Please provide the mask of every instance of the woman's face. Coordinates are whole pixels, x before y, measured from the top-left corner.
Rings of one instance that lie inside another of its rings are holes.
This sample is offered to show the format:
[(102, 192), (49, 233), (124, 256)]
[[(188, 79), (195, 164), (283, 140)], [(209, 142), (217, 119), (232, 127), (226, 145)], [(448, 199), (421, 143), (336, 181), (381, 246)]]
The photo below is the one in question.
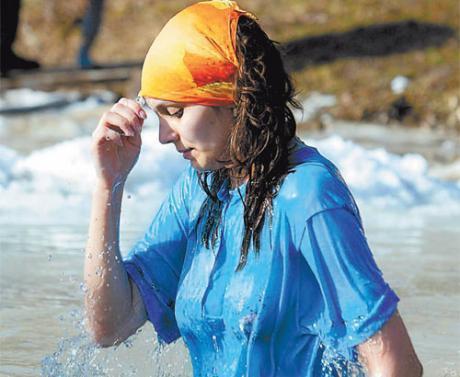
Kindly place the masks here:
[(161, 144), (173, 143), (178, 152), (182, 153), (184, 158), (190, 160), (193, 167), (199, 170), (215, 170), (225, 165), (216, 161), (228, 159), (227, 150), (228, 140), (233, 121), (232, 107), (228, 106), (213, 107), (209, 106), (188, 104), (182, 104), (175, 102), (160, 100), (152, 98), (146, 98), (147, 105), (156, 112), (159, 118), (159, 140)]

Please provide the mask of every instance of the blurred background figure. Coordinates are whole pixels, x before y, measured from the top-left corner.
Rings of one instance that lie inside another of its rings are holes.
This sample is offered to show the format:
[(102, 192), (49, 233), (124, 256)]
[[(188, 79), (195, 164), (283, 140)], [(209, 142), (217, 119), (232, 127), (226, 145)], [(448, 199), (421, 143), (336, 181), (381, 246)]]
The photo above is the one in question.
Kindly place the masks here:
[(39, 68), (40, 66), (37, 61), (29, 60), (23, 58), (16, 55), (12, 48), (14, 42), (16, 37), (19, 18), (19, 13), (21, 4), (21, 0), (0, 0), (1, 8), (0, 36), (1, 36), (0, 64), (1, 76), (3, 77), (7, 75), (10, 70), (30, 70)]
[(99, 31), (103, 13), (104, 4), (104, 0), (89, 0), (87, 6), (86, 12), (83, 19), (81, 27), (82, 29), (82, 42), (77, 59), (77, 64), (83, 69), (89, 69), (100, 68), (92, 60), (90, 56), (90, 50)]

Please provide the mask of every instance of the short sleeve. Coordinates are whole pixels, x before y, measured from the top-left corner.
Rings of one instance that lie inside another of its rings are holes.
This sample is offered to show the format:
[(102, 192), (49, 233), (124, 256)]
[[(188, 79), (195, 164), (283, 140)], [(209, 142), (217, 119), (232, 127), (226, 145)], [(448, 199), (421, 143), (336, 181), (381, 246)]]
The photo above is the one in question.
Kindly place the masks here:
[(180, 337), (174, 313), (175, 301), (180, 276), (182, 268), (187, 244), (188, 220), (187, 198), (190, 181), (190, 172), (186, 170), (177, 181), (167, 198), (162, 204), (142, 239), (137, 242), (124, 260), (124, 265), (130, 278), (137, 285), (143, 300), (147, 313), (148, 320), (153, 324), (160, 340), (164, 342), (169, 343)]
[(365, 341), (378, 331), (393, 314), (397, 307), (398, 297), (384, 280), (381, 272), (377, 266), (370, 250), (359, 219), (353, 212), (345, 207), (324, 210), (311, 216), (307, 221), (300, 245), (300, 249), (317, 281), (321, 297), (321, 312), (318, 316), (318, 322), (315, 326), (323, 343), (348, 358), (354, 357), (353, 347)]

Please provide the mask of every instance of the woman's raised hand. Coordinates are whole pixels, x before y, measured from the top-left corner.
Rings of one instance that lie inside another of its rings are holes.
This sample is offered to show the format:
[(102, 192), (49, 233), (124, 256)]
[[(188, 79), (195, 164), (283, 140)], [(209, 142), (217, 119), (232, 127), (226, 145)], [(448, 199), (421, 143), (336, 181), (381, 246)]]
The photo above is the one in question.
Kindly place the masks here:
[(96, 129), (92, 135), (92, 152), (95, 162), (97, 176), (101, 183), (108, 188), (112, 188), (116, 185), (125, 181), (128, 175), (138, 158), (141, 147), (141, 132), (144, 120), (146, 119), (146, 114), (140, 105), (135, 101), (130, 99), (122, 98), (108, 111), (103, 114)]

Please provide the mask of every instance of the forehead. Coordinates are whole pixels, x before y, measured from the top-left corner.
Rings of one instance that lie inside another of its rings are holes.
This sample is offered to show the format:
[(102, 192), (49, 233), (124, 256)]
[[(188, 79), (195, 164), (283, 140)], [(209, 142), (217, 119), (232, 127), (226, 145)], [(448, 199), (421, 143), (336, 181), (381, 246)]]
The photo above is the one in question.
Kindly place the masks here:
[(162, 107), (182, 107), (185, 105), (184, 104), (177, 102), (158, 99), (151, 97), (145, 97), (144, 99), (149, 107), (154, 110), (159, 108)]

